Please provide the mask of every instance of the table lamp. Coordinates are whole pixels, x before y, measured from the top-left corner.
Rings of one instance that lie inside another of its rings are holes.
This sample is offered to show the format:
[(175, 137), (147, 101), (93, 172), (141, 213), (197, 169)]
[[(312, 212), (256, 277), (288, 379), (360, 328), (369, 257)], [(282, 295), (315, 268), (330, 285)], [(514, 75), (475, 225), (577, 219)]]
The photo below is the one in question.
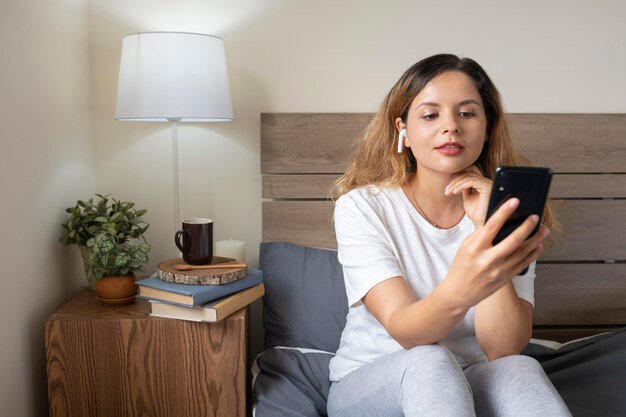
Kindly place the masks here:
[(115, 119), (125, 121), (170, 122), (172, 128), (173, 158), (174, 206), (174, 231), (180, 227), (177, 127), (179, 122), (206, 122), (231, 121), (233, 117), (223, 40), (219, 37), (203, 34), (179, 32), (147, 32), (128, 35), (123, 38), (122, 45), (117, 94)]

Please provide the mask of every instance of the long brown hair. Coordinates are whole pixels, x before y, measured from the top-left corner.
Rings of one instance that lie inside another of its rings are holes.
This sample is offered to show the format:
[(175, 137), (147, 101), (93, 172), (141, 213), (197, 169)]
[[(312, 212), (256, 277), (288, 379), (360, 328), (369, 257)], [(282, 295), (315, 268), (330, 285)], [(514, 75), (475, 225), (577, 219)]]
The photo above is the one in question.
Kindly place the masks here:
[[(335, 182), (331, 191), (331, 197), (336, 198), (356, 188), (368, 185), (389, 186), (401, 186), (407, 183), (416, 171), (417, 163), (410, 149), (406, 147), (401, 154), (396, 153), (398, 136), (395, 124), (396, 117), (400, 117), (406, 123), (408, 111), (413, 100), (432, 79), (448, 71), (460, 71), (472, 79), (481, 97), (487, 121), (487, 140), (479, 157), (475, 163), (485, 177), (492, 179), (497, 165), (523, 166), (530, 166), (530, 161), (520, 153), (502, 105), (499, 92), (483, 68), (474, 60), (450, 54), (439, 54), (424, 59), (411, 66), (400, 78), (390, 90), (372, 120), (354, 144), (346, 172)], [(561, 230), (551, 206), (548, 202), (545, 209), (542, 223), (553, 230)]]

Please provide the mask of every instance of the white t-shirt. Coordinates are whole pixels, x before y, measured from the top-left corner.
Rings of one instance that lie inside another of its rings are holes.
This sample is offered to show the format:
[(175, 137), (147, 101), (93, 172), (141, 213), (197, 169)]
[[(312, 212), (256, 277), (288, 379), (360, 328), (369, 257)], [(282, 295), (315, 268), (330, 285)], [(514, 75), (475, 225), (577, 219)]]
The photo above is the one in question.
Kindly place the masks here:
[[(343, 331), (339, 348), (330, 364), (330, 381), (337, 381), (349, 373), (381, 357), (403, 349), (367, 309), (361, 300), (369, 290), (382, 281), (397, 276), (404, 276), (418, 300), (428, 295), (444, 279), (463, 240), (476, 229), (467, 215), (455, 226), (449, 229), (437, 229), (422, 217), (414, 208), (400, 187), (386, 188), (372, 186), (355, 189), (336, 200), (334, 217), (339, 260), (342, 265), (349, 307), (346, 326)], [(464, 318), (440, 344), (449, 348), (462, 367), (487, 359), (477, 341), (474, 329), (474, 308), (471, 308)], [(526, 274), (512, 279), (518, 296), (534, 305), (534, 288), (535, 268), (533, 263)]]

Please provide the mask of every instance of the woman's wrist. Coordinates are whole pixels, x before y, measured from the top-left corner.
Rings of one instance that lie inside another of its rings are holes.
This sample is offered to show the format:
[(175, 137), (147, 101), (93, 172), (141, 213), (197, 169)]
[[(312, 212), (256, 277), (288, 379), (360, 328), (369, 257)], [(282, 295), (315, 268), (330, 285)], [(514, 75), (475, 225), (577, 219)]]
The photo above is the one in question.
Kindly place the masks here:
[(446, 308), (449, 313), (454, 316), (464, 316), (472, 305), (461, 297), (461, 291), (459, 291), (452, 285), (451, 285), (449, 280), (444, 279), (433, 291), (430, 295), (432, 297), (439, 303)]
[(474, 219), (470, 217), (470, 219), (474, 225), (475, 229), (477, 230), (484, 226), (485, 221), (483, 220), (485, 219)]

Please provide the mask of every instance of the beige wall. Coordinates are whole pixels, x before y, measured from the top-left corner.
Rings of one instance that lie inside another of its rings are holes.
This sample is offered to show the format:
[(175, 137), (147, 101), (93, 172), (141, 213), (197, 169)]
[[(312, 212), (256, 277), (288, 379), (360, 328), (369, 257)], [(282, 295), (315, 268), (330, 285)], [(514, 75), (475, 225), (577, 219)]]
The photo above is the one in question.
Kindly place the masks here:
[[(181, 215), (214, 217), (216, 240), (231, 237), (246, 241), (247, 261), (256, 267), (261, 230), (261, 181), (259, 171), (260, 112), (373, 112), (392, 83), (413, 62), (432, 53), (447, 51), (474, 58), (483, 64), (501, 90), (509, 112), (626, 112), (626, 61), (621, 40), (626, 38), (626, 3), (620, 0), (588, 2), (563, 0), (514, 2), (488, 1), (403, 1), (206, 0), (73, 0), (4, 0), (0, 6), (0, 91), (2, 199), (0, 231), (5, 238), (1, 254), (4, 267), (0, 297), (2, 344), (0, 383), (0, 409), (9, 416), (45, 415), (45, 377), (42, 321), (80, 285), (80, 264), (77, 253), (57, 243), (64, 207), (97, 191), (136, 201), (139, 207), (147, 208), (150, 227), (147, 237), (153, 247), (148, 272), (161, 260), (174, 256), (170, 129), (168, 125), (113, 121), (121, 38), (128, 33), (156, 30), (196, 31), (221, 36), (225, 42), (235, 117), (233, 123), (181, 125), (179, 131), (181, 174)], [(257, 305), (253, 336), (253, 350), (261, 345)]]
[(65, 247), (58, 242), (65, 207), (95, 190), (95, 158), (90, 122), (89, 44), (87, 20), (87, 2), (83, 0), (61, 0), (52, 2), (32, 0), (3, 0), (0, 4), (0, 190), (1, 195), (0, 214), (0, 264), (2, 268), (0, 289), (0, 415), (14, 417), (47, 415), (45, 355), (43, 344), (43, 321), (76, 291), (82, 282), (80, 263), (73, 248)]

